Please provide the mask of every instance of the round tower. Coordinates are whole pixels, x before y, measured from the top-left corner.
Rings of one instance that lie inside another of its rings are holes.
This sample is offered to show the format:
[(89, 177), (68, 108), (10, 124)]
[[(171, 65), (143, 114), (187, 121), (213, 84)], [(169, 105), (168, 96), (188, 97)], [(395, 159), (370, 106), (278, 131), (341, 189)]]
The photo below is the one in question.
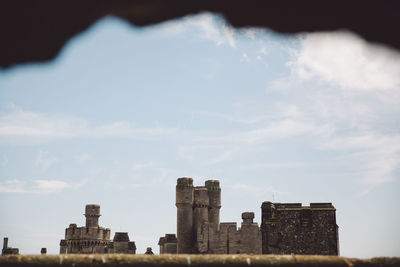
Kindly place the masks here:
[(85, 210), (86, 223), (86, 227), (96, 227), (97, 229), (98, 225), (99, 227), (98, 220), (101, 215), (100, 214), (100, 205), (90, 204), (88, 205), (86, 205)]
[(177, 247), (177, 253), (182, 254), (188, 254), (192, 253), (193, 243), (194, 243), (193, 220), (193, 197), (194, 199), (193, 179), (184, 177), (177, 179), (176, 192), (177, 221), (177, 238), (178, 242)]
[(211, 227), (215, 229), (215, 230), (219, 230), (220, 224), (220, 219), (221, 197), (221, 191), (220, 184), (218, 180), (209, 180), (205, 182), (205, 186), (208, 190), (209, 200), (209, 220)]
[(209, 208), (209, 200), (208, 189), (205, 187), (200, 187), (200, 186), (194, 188), (194, 208), (193, 223), (194, 229), (197, 233), (197, 229), (205, 222), (209, 222), (208, 210)]

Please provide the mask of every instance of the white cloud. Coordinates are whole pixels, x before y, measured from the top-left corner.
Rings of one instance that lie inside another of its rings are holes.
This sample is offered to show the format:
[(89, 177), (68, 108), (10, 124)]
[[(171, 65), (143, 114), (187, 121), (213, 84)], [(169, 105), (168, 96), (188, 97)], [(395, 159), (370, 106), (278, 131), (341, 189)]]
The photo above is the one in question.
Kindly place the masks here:
[(367, 193), (377, 186), (395, 180), (395, 171), (400, 169), (400, 134), (394, 135), (385, 135), (369, 132), (364, 134), (341, 137), (333, 137), (319, 144), (320, 148), (323, 149), (342, 151), (347, 152), (344, 156), (338, 159), (339, 162), (350, 169), (357, 169), (358, 174), (354, 175), (359, 183), (365, 185), (365, 187), (361, 193), (365, 194)]
[(259, 54), (263, 55), (264, 56), (268, 55), (267, 48), (264, 46), (263, 46), (256, 52)]
[(34, 186), (34, 190), (35, 192), (46, 193), (55, 193), (72, 186), (63, 181), (51, 180), (34, 180), (34, 181), (36, 184), (35, 188)]
[(48, 151), (39, 151), (39, 152), (34, 163), (34, 167), (38, 168), (39, 170), (43, 172), (48, 170), (51, 166), (57, 162), (58, 160), (56, 157), (52, 156), (49, 155)]
[(253, 40), (255, 40), (257, 31), (257, 29), (253, 28), (247, 28), (249, 29), (245, 29), (244, 32), (245, 36), (247, 36), (249, 38)]
[(276, 114), (268, 113), (263, 114), (263, 113), (252, 110), (246, 110), (246, 111), (240, 108), (234, 111), (236, 112), (224, 113), (216, 112), (200, 110), (194, 110), (193, 113), (199, 115), (225, 120), (231, 122), (239, 123), (244, 124), (255, 124), (266, 121), (271, 119), (275, 119), (277, 118)]
[(280, 108), (288, 111), (287, 116), (299, 122), (306, 122), (318, 129), (325, 124), (330, 130), (320, 132), (315, 135), (314, 145), (321, 150), (335, 151), (343, 155), (335, 160), (337, 165), (351, 173), (352, 180), (358, 182), (363, 185), (361, 192), (367, 193), (378, 185), (396, 180), (395, 173), (400, 167), (400, 136), (395, 126), (400, 114), (400, 55), (383, 47), (372, 45), (352, 34), (341, 32), (323, 33), (307, 34), (301, 37), (299, 51), (292, 51), (293, 58), (288, 62), (291, 72), (290, 76), (273, 82), (267, 93), (280, 94), (286, 101)]
[(31, 182), (27, 182), (15, 179), (13, 180), (8, 180), (3, 183), (0, 183), (0, 192), (7, 193), (25, 193), (42, 194), (46, 194), (57, 193), (65, 189), (73, 187), (78, 187), (82, 185), (71, 185), (66, 182), (57, 180), (34, 180)]
[[(196, 114), (241, 124), (241, 128), (230, 132), (223, 131), (206, 134), (198, 138), (193, 138), (193, 143), (180, 147), (180, 156), (188, 160), (213, 159), (223, 161), (233, 159), (244, 151), (250, 151), (264, 143), (301, 136), (313, 137), (310, 149), (335, 152), (335, 155), (342, 155), (332, 159), (344, 175), (349, 175), (353, 182), (360, 184), (360, 193), (367, 193), (377, 186), (397, 179), (396, 172), (400, 167), (400, 135), (397, 128), (400, 111), (400, 56), (396, 53), (368, 43), (349, 33), (320, 33), (303, 35), (298, 51), (292, 51), (292, 56), (287, 65), (290, 69), (290, 75), (271, 83), (272, 87), (265, 92), (283, 102), (268, 103), (258, 108), (249, 103), (225, 114), (209, 111), (197, 111)], [(253, 168), (274, 168), (273, 164), (255, 164)]]
[(251, 61), (248, 55), (246, 55), (248, 54), (244, 52), (243, 51), (242, 56), (240, 60), (242, 62), (247, 61), (245, 62), (250, 62)]
[(6, 137), (9, 136), (14, 136), (25, 137), (27, 136), (40, 138), (47, 137), (53, 138), (55, 137), (59, 138), (72, 137), (82, 134), (82, 132), (87, 126), (87, 122), (84, 120), (76, 118), (64, 117), (57, 117), (23, 110), (17, 106), (13, 105), (8, 113), (5, 114), (0, 117), (0, 136)]
[(47, 142), (58, 139), (85, 137), (105, 138), (110, 137), (122, 137), (144, 139), (152, 139), (172, 134), (177, 130), (174, 128), (163, 128), (158, 126), (151, 128), (142, 128), (134, 127), (130, 122), (122, 121), (96, 126), (89, 126), (89, 122), (85, 119), (73, 117), (49, 115), (30, 111), (26, 111), (14, 105), (10, 108), (9, 112), (0, 116), (0, 135), (2, 143), (38, 143)]
[(306, 134), (311, 135), (329, 135), (332, 131), (332, 127), (328, 124), (319, 125), (311, 121), (306, 121), (287, 119), (283, 119), (272, 122), (267, 126), (262, 128), (254, 129), (238, 135), (235, 138), (239, 137), (239, 140), (250, 144), (259, 142), (273, 138), (279, 138), (279, 139), (302, 135)]
[(400, 55), (383, 47), (372, 45), (368, 43), (352, 33), (344, 32), (335, 32), (331, 33), (319, 33), (307, 34), (302, 37), (300, 50), (295, 52), (295, 56), (293, 61), (288, 63), (294, 73), (299, 79), (306, 80), (313, 79), (355, 90), (386, 90), (400, 87)]
[(153, 29), (158, 33), (162, 33), (170, 35), (176, 35), (183, 34), (189, 31), (193, 31), (193, 27), (200, 31), (200, 37), (214, 42), (217, 46), (224, 45), (228, 45), (233, 48), (237, 47), (236, 46), (236, 30), (223, 21), (223, 19), (209, 13), (205, 13), (197, 15), (183, 18), (185, 19), (166, 22), (159, 25)]
[(232, 28), (225, 25), (221, 26), (222, 21), (217, 21), (215, 17), (210, 14), (202, 14), (197, 16), (196, 16), (186, 20), (182, 23), (192, 26), (194, 26), (201, 30), (202, 34), (202, 38), (212, 40), (216, 45), (220, 45), (227, 44), (232, 47), (236, 47), (236, 43), (234, 35), (235, 35), (234, 31)]

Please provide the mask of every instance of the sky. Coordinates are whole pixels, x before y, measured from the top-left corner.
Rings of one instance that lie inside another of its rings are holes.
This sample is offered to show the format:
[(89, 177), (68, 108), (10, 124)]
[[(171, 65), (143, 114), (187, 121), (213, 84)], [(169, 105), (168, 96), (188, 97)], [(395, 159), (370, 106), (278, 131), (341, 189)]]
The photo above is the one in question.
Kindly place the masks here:
[(42, 247), (47, 247), (49, 254), (59, 254), (59, 242), (70, 222), (85, 225), (84, 210), (86, 204), (101, 204), (100, 226), (112, 228), (111, 238), (118, 231), (128, 232), (131, 240), (136, 242), (137, 253), (143, 253), (149, 245), (158, 253), (158, 239), (166, 233), (176, 233), (175, 184), (178, 177), (193, 177), (195, 185), (202, 185), (208, 179), (220, 179), (222, 191), (221, 221), (241, 222), (241, 212), (255, 211), (255, 221), (260, 223), (260, 208), (263, 201), (286, 202), (332, 202), (336, 210), (341, 255), (348, 257), (400, 256), (400, 194), (400, 53), (379, 45), (368, 43), (353, 33), (343, 31), (285, 36), (257, 28), (233, 29), (220, 17), (205, 13), (138, 29), (115, 17), (104, 18), (67, 42), (54, 62), (20, 65), (0, 72), (0, 237), (9, 237), (9, 246), (19, 248), (21, 254), (39, 254)]

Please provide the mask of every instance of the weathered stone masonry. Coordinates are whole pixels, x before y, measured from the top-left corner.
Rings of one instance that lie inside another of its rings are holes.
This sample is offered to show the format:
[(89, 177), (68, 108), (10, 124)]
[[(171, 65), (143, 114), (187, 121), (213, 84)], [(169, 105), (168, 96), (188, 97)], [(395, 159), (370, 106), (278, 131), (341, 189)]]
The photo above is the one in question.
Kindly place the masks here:
[(280, 203), (262, 202), (262, 220), (261, 227), (263, 242), (263, 254), (308, 254), (331, 255), (339, 255), (338, 236), (338, 227), (336, 223), (335, 209), (331, 203), (311, 203), (310, 206), (304, 206), (300, 203), (290, 203), (284, 204)]
[(236, 223), (220, 223), (219, 211), (221, 207), (221, 189), (218, 180), (207, 180), (204, 186), (193, 187), (193, 178), (178, 178), (176, 188), (177, 226), (177, 237), (173, 234), (168, 234), (160, 238), (160, 254), (168, 253), (173, 254), (243, 254), (304, 254), (339, 255), (338, 234), (338, 227), (336, 223), (335, 210), (331, 203), (312, 203), (308, 206), (304, 206), (300, 203), (281, 203), (263, 202), (262, 207), (262, 221), (260, 229), (254, 221), (254, 212), (246, 212), (242, 213), (243, 222), (239, 230)]
[[(258, 224), (253, 222), (254, 213), (250, 212), (246, 212), (241, 215), (243, 220), (241, 228), (237, 229), (237, 223), (220, 223), (221, 191), (218, 180), (209, 180), (205, 182), (205, 186), (193, 187), (193, 178), (180, 178), (177, 180), (176, 193), (177, 219), (177, 239), (174, 239), (175, 235), (170, 234), (160, 238), (160, 253), (213, 254), (261, 254), (261, 232)], [(176, 252), (174, 252), (174, 244), (176, 244)], [(167, 243), (167, 236), (169, 236), (169, 243)]]
[(111, 230), (108, 228), (100, 227), (98, 221), (100, 214), (100, 205), (86, 205), (85, 212), (86, 222), (86, 226), (78, 228), (76, 224), (70, 224), (68, 228), (65, 231), (65, 239), (60, 241), (60, 254), (83, 254), (106, 253), (119, 253), (136, 254), (136, 249), (135, 242), (131, 242), (129, 239), (128, 233), (124, 232), (116, 232), (113, 241), (110, 241), (110, 234)]

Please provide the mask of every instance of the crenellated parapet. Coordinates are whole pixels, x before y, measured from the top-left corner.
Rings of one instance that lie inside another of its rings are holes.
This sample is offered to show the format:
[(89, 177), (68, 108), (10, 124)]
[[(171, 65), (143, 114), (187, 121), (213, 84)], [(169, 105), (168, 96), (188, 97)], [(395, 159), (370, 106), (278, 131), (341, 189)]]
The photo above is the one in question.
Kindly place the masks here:
[(86, 223), (86, 227), (95, 227), (95, 228), (99, 226), (98, 221), (99, 217), (101, 216), (100, 211), (100, 205), (92, 204), (88, 204), (90, 205), (86, 205), (85, 210)]
[(193, 207), (196, 208), (209, 208), (209, 193), (207, 188), (202, 186), (199, 186), (194, 188), (194, 203)]
[(193, 204), (194, 196), (193, 179), (191, 178), (183, 177), (185, 178), (180, 178), (177, 180), (176, 191), (176, 207), (186, 205), (192, 206)]
[[(217, 254), (242, 253), (261, 253), (261, 233), (257, 223), (253, 223), (254, 213), (244, 213), (243, 218), (242, 229), (237, 229), (236, 223), (232, 224), (228, 223), (220, 223), (221, 193), (220, 182), (217, 180), (207, 180), (204, 186), (193, 186), (193, 179), (185, 177), (177, 179), (176, 192), (177, 220), (177, 253), (181, 253), (192, 254), (190, 253), (202, 254), (213, 253)], [(167, 253), (165, 249), (166, 239), (167, 238), (163, 237), (159, 239), (160, 253)]]
[(99, 227), (98, 220), (100, 216), (100, 205), (90, 204), (85, 207), (86, 226), (79, 227), (74, 223), (70, 224), (68, 228), (65, 229), (65, 239), (60, 241), (60, 254), (82, 254), (105, 253), (126, 253), (135, 254), (136, 248), (134, 242), (129, 241), (128, 233), (116, 233), (116, 242), (110, 241), (111, 231), (110, 228)]
[(254, 212), (243, 212), (242, 215), (242, 221), (243, 219), (242, 225), (250, 225), (254, 224), (253, 221), (253, 220), (255, 216), (254, 217)]

